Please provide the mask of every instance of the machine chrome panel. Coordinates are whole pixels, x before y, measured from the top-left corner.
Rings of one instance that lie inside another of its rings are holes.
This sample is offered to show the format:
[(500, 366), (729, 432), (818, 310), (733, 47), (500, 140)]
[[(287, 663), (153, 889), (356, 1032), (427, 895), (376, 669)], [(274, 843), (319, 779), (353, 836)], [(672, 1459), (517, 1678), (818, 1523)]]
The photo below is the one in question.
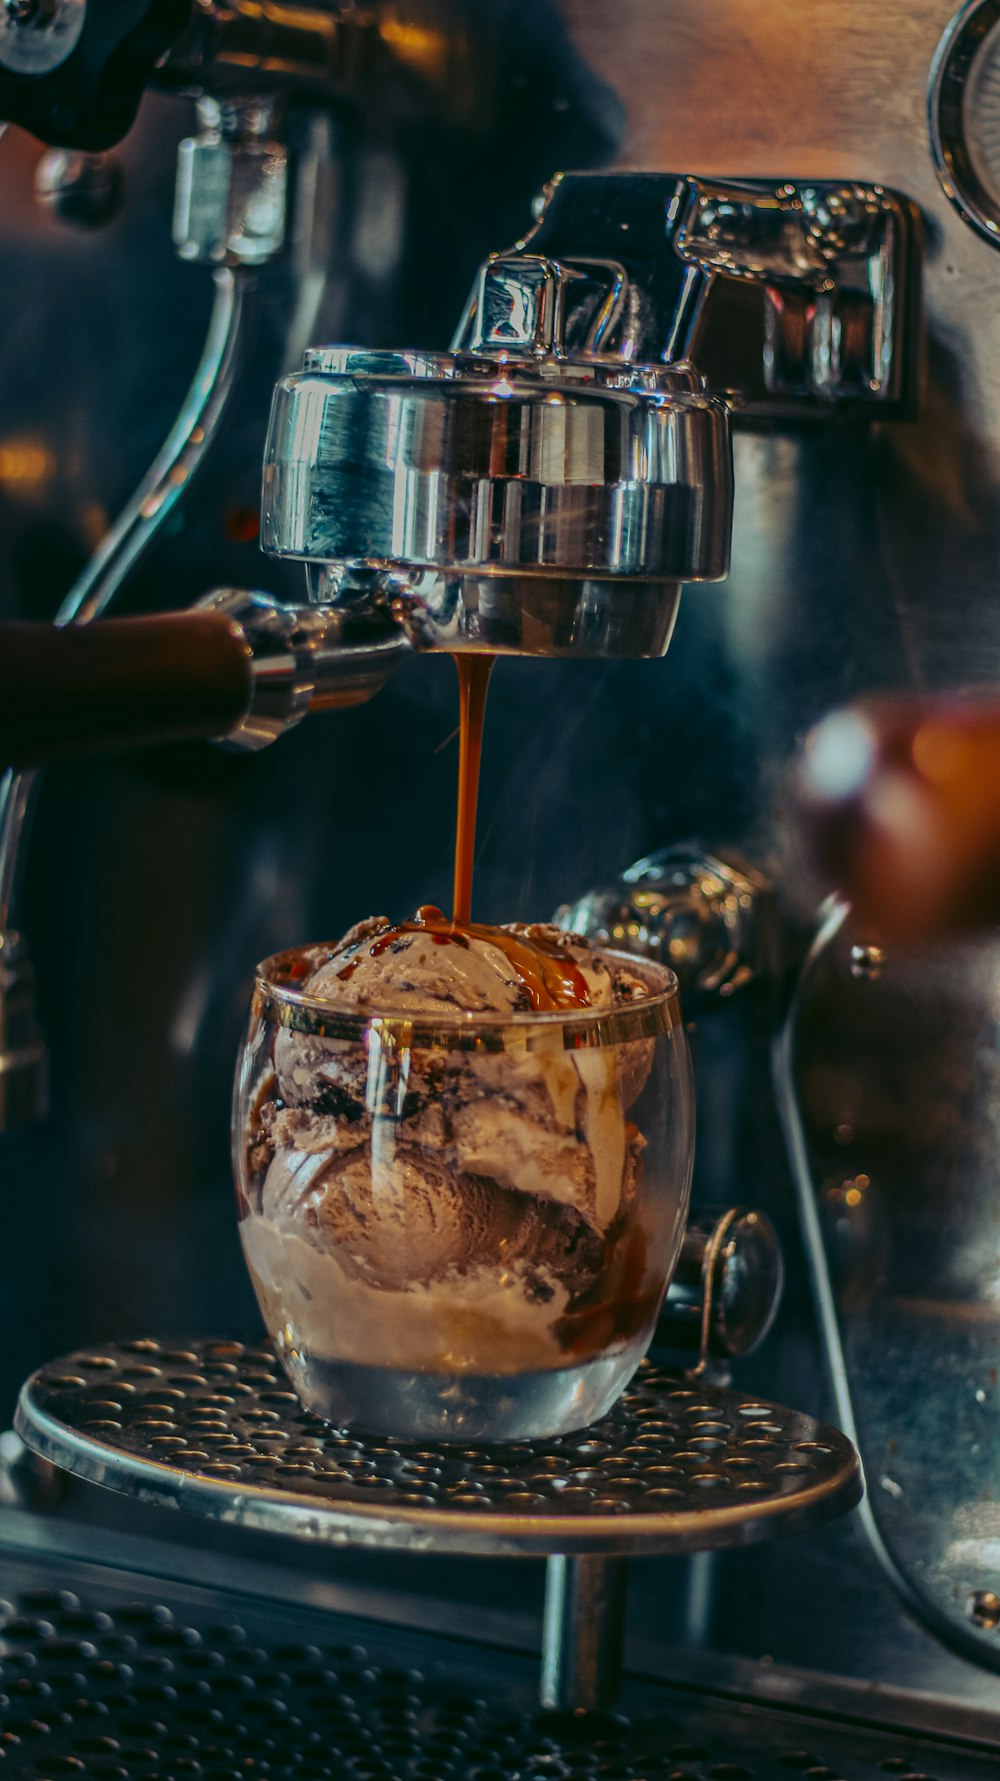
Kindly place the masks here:
[(861, 1442), (870, 1488), (864, 1511), (878, 1548), (910, 1606), (948, 1643), (1000, 1669), (996, 1588), (1000, 1550), (1000, 1471), (996, 1425), (1000, 1360), (1000, 1228), (996, 1200), (996, 1141), (1000, 1109), (997, 1035), (1000, 953), (995, 938), (906, 957), (883, 953), (874, 972), (843, 909), (833, 909), (805, 970), (777, 1057), (777, 1087), (788, 1129), (816, 1284), (835, 1369), (840, 1420)]
[[(459, 40), (478, 54), (476, 82), (450, 81), (447, 121), (415, 129), (397, 87), (369, 117), (345, 122), (322, 276), (301, 289), (278, 267), (268, 271), (259, 334), (228, 437), (191, 508), (180, 508), (130, 592), (135, 608), (186, 602), (205, 587), (261, 580), (246, 515), (255, 503), (269, 386), (298, 362), (305, 339), (351, 337), (375, 348), (414, 338), (444, 348), (477, 266), (495, 243), (516, 238), (532, 194), (560, 166), (689, 167), (707, 176), (872, 182), (906, 193), (924, 212), (926, 379), (916, 420), (873, 428), (846, 415), (829, 430), (744, 433), (739, 439), (732, 580), (686, 601), (668, 663), (501, 663), (492, 689), (478, 886), (484, 916), (537, 915), (607, 879), (619, 863), (692, 833), (732, 840), (778, 875), (786, 896), (812, 915), (787, 829), (784, 770), (799, 737), (828, 707), (872, 685), (917, 686), (982, 679), (1000, 644), (996, 581), (1000, 536), (1000, 262), (942, 193), (927, 146), (928, 70), (953, 8), (936, 0), (816, 0), (805, 27), (800, 1), (670, 0), (448, 9), (429, 0), (419, 10), (422, 52), (447, 87)], [(454, 696), (447, 665), (410, 661), (374, 703), (301, 729), (252, 762), (192, 752), (51, 774), (41, 801), (27, 888), (33, 950), (52, 1035), (56, 1117), (48, 1127), (3, 1137), (5, 1398), (42, 1355), (132, 1326), (254, 1325), (228, 1203), (224, 1107), (252, 961), (305, 934), (331, 931), (390, 901), (398, 912), (446, 892), (452, 804)], [(4, 140), (0, 477), (0, 597), (6, 612), (49, 616), (164, 436), (196, 363), (210, 295), (195, 269), (174, 264), (167, 227), (176, 139), (191, 126), (177, 102), (151, 101), (122, 151), (129, 203), (104, 236), (73, 236), (33, 207), (31, 147), (13, 131)], [(794, 1233), (752, 987), (695, 1034), (704, 1118), (700, 1193), (716, 1200), (746, 1171), (769, 1190), (790, 1263), (785, 1311), (770, 1344), (750, 1364), (755, 1390), (819, 1406), (824, 1375)], [(820, 1639), (830, 1670), (849, 1668), (877, 1584), (856, 1545), (837, 1564), (812, 1544), (757, 1578), (760, 1602), (782, 1602), (797, 1642)], [(746, 1573), (721, 1560), (700, 1635), (724, 1645), (737, 1628), (757, 1652), (764, 1634), (748, 1624)], [(864, 1658), (869, 1680), (885, 1673), (917, 1636), (903, 1617)], [(941, 1352), (961, 1365), (959, 1318), (939, 1324)], [(863, 1438), (877, 1456), (899, 1424), (873, 1418)], [(301, 577), (273, 562), (273, 591), (294, 598)], [(932, 1146), (913, 1152), (914, 1182), (934, 1174)]]

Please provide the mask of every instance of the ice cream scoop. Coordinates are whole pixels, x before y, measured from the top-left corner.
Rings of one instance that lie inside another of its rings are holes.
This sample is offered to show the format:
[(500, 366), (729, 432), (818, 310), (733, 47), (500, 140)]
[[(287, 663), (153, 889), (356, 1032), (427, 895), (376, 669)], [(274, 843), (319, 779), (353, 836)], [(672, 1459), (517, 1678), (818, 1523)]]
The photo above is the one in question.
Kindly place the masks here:
[[(433, 1170), (444, 1156), (451, 1171), (572, 1206), (598, 1230), (606, 1228), (621, 1205), (630, 1150), (625, 1115), (644, 1083), (652, 1057), (652, 1044), (639, 1042), (614, 1051), (496, 1053), (447, 1059), (417, 1052), (410, 1057), (404, 1080), (396, 1078), (399, 1139), (429, 1158)], [(421, 910), (414, 922), (396, 925), (377, 917), (355, 926), (303, 982), (303, 993), (346, 1009), (399, 1014), (532, 1014), (567, 1008), (613, 1008), (644, 998), (647, 985), (620, 960), (553, 926), (482, 927), (450, 923), (436, 910)], [(299, 1126), (295, 1147), (325, 1145), (338, 1152), (366, 1143), (372, 1113), (370, 1051), (362, 1059), (349, 1042), (284, 1031), (276, 1038), (274, 1059), (280, 1099), (312, 1116)]]

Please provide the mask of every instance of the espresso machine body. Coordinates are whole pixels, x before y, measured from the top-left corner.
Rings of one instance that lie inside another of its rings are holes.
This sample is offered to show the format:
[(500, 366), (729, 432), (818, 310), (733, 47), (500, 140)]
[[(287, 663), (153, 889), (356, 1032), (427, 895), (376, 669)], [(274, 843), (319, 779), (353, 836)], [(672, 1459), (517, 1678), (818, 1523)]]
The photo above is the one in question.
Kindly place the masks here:
[[(259, 587), (301, 604), (303, 541), (284, 551), (272, 500), (261, 561), (256, 520), (271, 387), (297, 378), (305, 348), (347, 340), (369, 359), (475, 351), (467, 298), (480, 265), (525, 240), (537, 195), (556, 173), (579, 171), (628, 196), (644, 176), (688, 176), (713, 193), (754, 190), (773, 212), (782, 189), (887, 203), (905, 242), (864, 261), (888, 377), (836, 384), (858, 310), (849, 280), (843, 312), (797, 260), (784, 283), (724, 264), (681, 351), (733, 422), (732, 565), (713, 558), (682, 599), (667, 659), (504, 659), (491, 692), (476, 899), (484, 919), (547, 918), (560, 905), (603, 932), (673, 865), (625, 869), (674, 846), (703, 881), (705, 860), (747, 861), (741, 893), (769, 930), (740, 937), (733, 969), (691, 989), (699, 1122), (696, 1205), (760, 1204), (781, 1230), (786, 1300), (769, 1342), (736, 1375), (745, 1388), (825, 1414), (856, 1432), (868, 1472), (869, 1518), (757, 1553), (651, 1563), (633, 1585), (634, 1635), (647, 1673), (677, 1675), (676, 1646), (711, 1661), (809, 1671), (827, 1703), (844, 1676), (941, 1697), (943, 1717), (992, 1702), (996, 1355), (992, 1188), (996, 961), (991, 940), (901, 963), (821, 901), (790, 820), (790, 767), (807, 732), (829, 709), (872, 689), (971, 685), (995, 678), (1000, 261), (988, 223), (990, 70), (941, 112), (941, 71), (953, 50), (966, 70), (994, 20), (988, 5), (938, 53), (953, 11), (938, 0), (816, 0), (815, 5), (562, 0), (342, 8), (344, 60), (290, 87), (270, 121), (298, 168), (285, 247), (257, 271), (254, 328), (212, 456), (121, 590), (123, 614), (185, 609), (209, 588)], [(229, 1088), (255, 962), (288, 943), (336, 936), (362, 915), (445, 901), (452, 836), (455, 701), (451, 663), (408, 647), (376, 697), (298, 725), (262, 753), (230, 755), (199, 741), (53, 768), (21, 851), (19, 898), (51, 1071), (49, 1118), (0, 1134), (4, 1218), (0, 1424), (9, 1423), (20, 1381), (45, 1357), (128, 1333), (256, 1331), (237, 1239), (228, 1163)], [(0, 464), (2, 618), (50, 619), (167, 435), (201, 351), (212, 298), (211, 267), (170, 242), (177, 141), (192, 134), (205, 48), (160, 11), (137, 121), (97, 170), (123, 187), (121, 206), (82, 221), (41, 146), (13, 128), (4, 139)], [(491, 1598), (516, 1644), (537, 1590), (529, 1568), (328, 1555), (319, 1580), (284, 1545), (211, 1539), (193, 1523), (174, 1528), (170, 1560), (149, 1558), (160, 1523), (84, 1489), (61, 1497), (16, 1454), (0, 1499), (9, 1545), (163, 1569), (189, 1579), (252, 1564), (257, 1587), (292, 1599), (388, 1601), (397, 1620), (469, 1634)], [(90, 178), (106, 145), (95, 136), (78, 149)], [(253, 95), (269, 93), (266, 57), (253, 72)], [(805, 240), (841, 227), (835, 210)]]

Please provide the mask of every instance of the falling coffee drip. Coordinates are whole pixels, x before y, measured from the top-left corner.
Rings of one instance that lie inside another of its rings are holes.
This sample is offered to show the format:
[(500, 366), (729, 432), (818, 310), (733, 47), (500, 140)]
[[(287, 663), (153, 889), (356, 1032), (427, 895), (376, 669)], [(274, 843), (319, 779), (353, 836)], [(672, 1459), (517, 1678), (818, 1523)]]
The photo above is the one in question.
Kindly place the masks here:
[(428, 906), (417, 913), (420, 923), (431, 929), (439, 943), (468, 944), (469, 934), (490, 942), (504, 953), (536, 1011), (589, 1005), (590, 999), (584, 977), (558, 944), (514, 935), (504, 928), (471, 923), (471, 908), (478, 799), (485, 710), (490, 679), (496, 659), (494, 655), (465, 653), (454, 656), (459, 682), (460, 704), (460, 743), (452, 923), (446, 923), (440, 912)]
[(471, 920), (471, 902), (483, 730), (486, 703), (490, 679), (496, 658), (487, 654), (459, 654), (454, 657), (459, 683), (460, 709), (460, 738), (457, 813), (453, 901), (454, 922), (468, 924)]
[[(586, 980), (567, 949), (543, 930), (518, 934), (507, 928), (471, 922), (471, 895), (484, 716), (489, 683), (495, 656), (466, 654), (455, 657), (460, 689), (460, 744), (454, 883), (454, 912), (451, 920), (434, 904), (420, 907), (415, 918), (389, 927), (372, 936), (369, 952), (375, 959), (394, 947), (403, 936), (427, 932), (435, 945), (468, 948), (471, 938), (492, 945), (505, 956), (533, 1011), (548, 1012), (591, 1005)], [(336, 975), (348, 982), (358, 967), (358, 959), (351, 959)]]

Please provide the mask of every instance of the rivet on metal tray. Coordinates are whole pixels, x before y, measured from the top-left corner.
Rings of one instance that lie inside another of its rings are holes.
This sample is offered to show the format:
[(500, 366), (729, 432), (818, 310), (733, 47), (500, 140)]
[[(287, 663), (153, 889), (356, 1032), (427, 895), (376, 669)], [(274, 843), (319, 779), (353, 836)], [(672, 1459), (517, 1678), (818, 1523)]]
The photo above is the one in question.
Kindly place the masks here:
[(995, 1631), (1000, 1624), (1000, 1595), (990, 1590), (976, 1590), (970, 1596), (967, 1605), (968, 1616), (976, 1625), (986, 1631)]

